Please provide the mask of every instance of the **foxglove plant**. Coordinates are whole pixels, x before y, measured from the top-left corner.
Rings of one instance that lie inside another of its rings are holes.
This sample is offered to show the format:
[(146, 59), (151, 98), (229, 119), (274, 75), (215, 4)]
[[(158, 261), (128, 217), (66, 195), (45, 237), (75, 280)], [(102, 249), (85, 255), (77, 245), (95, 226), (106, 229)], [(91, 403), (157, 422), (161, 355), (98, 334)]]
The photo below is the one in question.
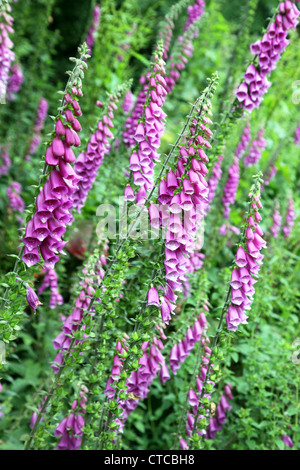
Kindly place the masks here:
[(64, 301), (63, 298), (59, 292), (58, 287), (58, 279), (56, 271), (54, 269), (50, 269), (44, 268), (43, 270), (45, 274), (43, 281), (41, 285), (38, 290), (38, 294), (40, 295), (46, 290), (44, 289), (50, 288), (50, 292), (51, 292), (49, 304), (50, 309), (55, 309), (57, 305), (62, 305)]
[(86, 411), (86, 407), (88, 388), (82, 385), (79, 392), (80, 400), (74, 400), (71, 406), (71, 410), (70, 414), (61, 421), (55, 430), (55, 437), (60, 437), (60, 440), (57, 446), (56, 450), (78, 450), (81, 444), (84, 424), (84, 415)]
[(201, 311), (199, 318), (196, 319), (192, 327), (189, 327), (185, 336), (184, 340), (174, 344), (171, 349), (169, 359), (170, 367), (174, 375), (176, 375), (178, 370), (182, 364), (191, 353), (194, 348), (196, 343), (202, 340), (203, 329), (205, 331), (207, 324), (205, 313)]
[(39, 106), (37, 112), (37, 117), (35, 123), (35, 125), (33, 131), (34, 135), (31, 141), (26, 157), (25, 156), (26, 161), (30, 161), (31, 157), (35, 152), (41, 141), (41, 139), (40, 135), (44, 125), (44, 122), (46, 118), (48, 110), (48, 104), (46, 100), (47, 99), (41, 98), (39, 104)]
[(258, 41), (251, 45), (251, 53), (258, 58), (258, 64), (252, 63), (249, 65), (244, 76), (244, 80), (238, 88), (236, 92), (236, 97), (239, 102), (241, 107), (250, 112), (255, 108), (258, 108), (262, 101), (263, 96), (271, 85), (267, 77), (276, 67), (278, 61), (289, 43), (287, 36), (290, 29), (296, 29), (298, 22), (299, 11), (295, 4), (290, 1), (280, 2), (279, 11), (274, 20), (269, 26), (261, 41)]
[[(175, 307), (173, 303), (177, 297), (175, 292), (182, 289), (182, 283), (190, 269), (189, 259), (194, 252), (195, 236), (200, 223), (205, 215), (204, 210), (208, 201), (208, 185), (206, 178), (208, 171), (206, 165), (208, 158), (204, 150), (212, 147), (208, 140), (212, 137), (212, 132), (207, 126), (213, 124), (209, 118), (211, 105), (210, 100), (214, 92), (217, 79), (215, 75), (209, 82), (208, 86), (201, 96), (201, 102), (196, 108), (196, 113), (192, 121), (186, 143), (180, 147), (177, 165), (176, 174), (171, 168), (165, 178), (161, 180), (159, 185), (158, 200), (163, 206), (159, 212), (152, 203), (149, 208), (150, 225), (163, 226), (165, 238), (165, 275), (166, 283), (160, 301), (162, 320), (168, 324)], [(180, 215), (183, 211), (183, 222)]]
[(9, 200), (9, 207), (14, 211), (18, 212), (22, 214), (23, 213), (25, 208), (25, 204), (21, 196), (20, 197), (21, 189), (21, 185), (17, 182), (12, 182), (9, 187), (8, 185), (7, 192), (7, 196)]
[(259, 211), (262, 207), (260, 200), (260, 183), (258, 183), (249, 194), (250, 202), (246, 225), (242, 236), (242, 240), (237, 250), (234, 269), (232, 270), (229, 295), (230, 301), (226, 316), (227, 328), (231, 331), (236, 331), (239, 325), (247, 323), (247, 318), (245, 311), (251, 309), (252, 302), (255, 290), (254, 285), (257, 281), (255, 279), (258, 275), (262, 261), (264, 256), (260, 252), (263, 247), (266, 247), (266, 241), (262, 238), (263, 232), (259, 225), (261, 218)]
[(229, 168), (228, 173), (228, 178), (224, 188), (224, 194), (222, 200), (224, 208), (224, 218), (227, 219), (229, 218), (230, 210), (230, 205), (234, 204), (236, 197), (240, 177), (239, 166), (239, 158), (235, 157), (233, 165)]
[(283, 434), (281, 437), (282, 442), (287, 446), (291, 448), (295, 445), (294, 444), (291, 438), (287, 434)]
[(124, 99), (122, 104), (122, 108), (124, 112), (126, 115), (130, 113), (134, 105), (133, 95), (131, 91), (127, 91), (125, 94)]
[(192, 25), (203, 15), (205, 6), (205, 1), (203, 0), (196, 0), (196, 2), (192, 5), (188, 6), (188, 17), (185, 24), (184, 29), (184, 31), (188, 30), (191, 25)]
[[(53, 341), (53, 345), (54, 349), (59, 351), (54, 359), (54, 363), (51, 367), (57, 375), (63, 362), (65, 352), (68, 351), (72, 342), (76, 345), (79, 341), (74, 339), (74, 333), (80, 328), (84, 330), (85, 326), (83, 323), (84, 316), (88, 314), (93, 317), (95, 313), (95, 309), (91, 305), (91, 300), (96, 289), (100, 285), (104, 275), (103, 267), (106, 263), (106, 256), (102, 255), (95, 262), (92, 256), (92, 260), (88, 261), (82, 270), (84, 277), (80, 282), (81, 289), (79, 295), (76, 300), (74, 308), (72, 312), (67, 318), (63, 318), (63, 323), (62, 330)], [(104, 250), (106, 252), (109, 246), (105, 245)]]
[(88, 52), (91, 56), (92, 52), (92, 49), (94, 45), (96, 37), (97, 34), (99, 29), (100, 23), (100, 15), (101, 13), (99, 4), (96, 4), (94, 9), (93, 12), (93, 17), (88, 34), (86, 38), (86, 42), (88, 47)]
[(242, 133), (241, 139), (237, 147), (235, 152), (235, 156), (240, 160), (241, 160), (245, 153), (250, 142), (251, 135), (250, 130), (250, 126), (249, 122), (248, 122)]
[(198, 34), (199, 23), (204, 12), (205, 3), (200, 0), (198, 0), (194, 5), (190, 6), (191, 9), (185, 26), (183, 35), (179, 37), (170, 57), (168, 63), (168, 67), (166, 79), (167, 87), (167, 92), (170, 93), (174, 88), (180, 77), (180, 73), (185, 67), (188, 61), (193, 56), (193, 40)]
[(216, 417), (211, 417), (209, 421), (209, 425), (207, 429), (207, 432), (205, 436), (206, 439), (215, 439), (216, 433), (220, 431), (226, 422), (226, 414), (231, 410), (232, 406), (229, 403), (227, 399), (232, 400), (233, 398), (231, 390), (232, 390), (232, 386), (230, 384), (225, 386), (224, 392), (221, 397), (220, 402), (217, 406), (216, 413)]
[(4, 148), (0, 146), (0, 153), (1, 151), (0, 159), (0, 176), (5, 175), (7, 175), (11, 166), (11, 161), (9, 155), (9, 147), (8, 145), (4, 147)]
[(11, 67), (11, 74), (9, 77), (8, 85), (7, 90), (7, 101), (11, 101), (15, 99), (16, 97), (16, 93), (18, 93), (20, 89), (23, 82), (23, 73), (20, 64), (16, 64)]
[(254, 165), (257, 164), (261, 157), (263, 152), (266, 147), (267, 142), (266, 141), (263, 137), (263, 136), (266, 130), (262, 129), (258, 132), (257, 137), (257, 139), (253, 140), (252, 144), (249, 150), (249, 154), (245, 157), (244, 163), (245, 167), (249, 167)]
[(83, 71), (87, 67), (86, 60), (88, 56), (86, 43), (79, 48), (80, 58), (73, 60), (76, 64), (70, 75), (61, 103), (58, 115), (55, 119), (55, 130), (46, 151), (45, 162), (45, 169), (53, 167), (47, 179), (36, 200), (36, 211), (27, 224), (23, 242), (25, 247), (22, 259), (27, 266), (31, 267), (40, 261), (39, 248), (46, 268), (53, 269), (59, 258), (56, 252), (62, 252), (65, 242), (61, 238), (66, 230), (66, 225), (70, 223), (72, 219), (71, 210), (73, 206), (72, 196), (76, 189), (80, 177), (76, 174), (71, 165), (76, 159), (71, 146), (80, 146), (80, 140), (77, 133), (82, 129), (77, 117), (82, 115), (77, 97), (82, 96), (82, 79), (84, 75)]
[(182, 0), (171, 6), (170, 12), (166, 15), (164, 20), (160, 28), (159, 35), (159, 40), (163, 42), (163, 59), (166, 61), (168, 58), (168, 54), (171, 42), (173, 35), (175, 24), (174, 24), (179, 14), (181, 14), (182, 9), (191, 1), (189, 0)]
[(279, 211), (280, 208), (279, 203), (277, 200), (276, 203), (275, 209), (273, 215), (273, 224), (270, 230), (271, 233), (274, 238), (278, 238), (279, 233), (280, 231), (282, 220), (282, 218)]
[(222, 171), (221, 167), (223, 159), (224, 159), (224, 155), (219, 155), (217, 160), (215, 164), (212, 169), (212, 174), (208, 181), (209, 194), (208, 195), (208, 203), (207, 210), (210, 211), (211, 209), (211, 205), (214, 199), (218, 185), (222, 175)]
[(148, 84), (145, 88), (145, 93), (147, 90), (147, 95), (141, 119), (135, 130), (134, 137), (136, 144), (130, 156), (130, 164), (129, 168), (132, 172), (133, 184), (139, 188), (137, 196), (129, 184), (124, 193), (125, 200), (132, 201), (136, 199), (138, 204), (143, 205), (147, 193), (153, 186), (154, 167), (159, 157), (157, 150), (160, 146), (160, 139), (164, 131), (166, 114), (161, 109), (164, 103), (167, 93), (165, 88), (166, 84), (164, 78), (165, 73), (164, 62), (162, 58), (162, 46), (160, 43), (154, 58), (153, 70), (149, 75), (148, 80)]
[(4, 104), (6, 98), (7, 92), (7, 88), (9, 84), (9, 73), (11, 69), (11, 65), (15, 58), (15, 54), (12, 50), (13, 44), (9, 36), (14, 30), (12, 26), (13, 24), (13, 18), (10, 14), (11, 10), (11, 7), (8, 2), (1, 1), (0, 8), (0, 103)]
[(264, 186), (268, 186), (275, 176), (277, 172), (277, 168), (275, 164), (272, 162), (271, 162), (269, 167), (266, 173), (263, 177), (264, 182)]
[(286, 223), (283, 227), (283, 233), (285, 238), (289, 238), (290, 235), (294, 225), (294, 221), (296, 218), (296, 216), (294, 208), (294, 203), (293, 198), (290, 198), (288, 202), (288, 207), (286, 217)]
[(26, 293), (26, 298), (29, 305), (34, 311), (34, 315), (36, 312), (36, 310), (38, 306), (42, 304), (39, 299), (34, 290), (28, 285), (27, 284)]
[[(144, 342), (141, 347), (142, 352), (142, 356), (139, 361), (139, 366), (138, 370), (132, 372), (126, 382), (126, 396), (122, 399), (118, 398), (118, 406), (121, 412), (120, 417), (115, 420), (118, 427), (118, 432), (122, 432), (125, 423), (132, 412), (138, 405), (140, 401), (146, 398), (149, 392), (149, 388), (159, 371), (160, 378), (163, 384), (170, 376), (162, 352), (164, 348), (162, 340), (166, 338), (163, 331), (166, 325), (156, 325), (160, 334), (160, 338), (154, 337), (152, 343)], [(113, 359), (113, 365), (111, 374), (106, 385), (105, 393), (109, 401), (115, 397), (115, 389), (116, 385), (120, 379), (124, 363), (124, 359), (122, 359), (123, 352), (128, 350), (126, 342), (127, 337), (123, 337), (122, 341), (118, 341), (116, 347), (116, 353)]]
[[(114, 126), (113, 122), (114, 118), (114, 112), (117, 108), (117, 104), (121, 94), (120, 88), (115, 94), (110, 95), (107, 108), (98, 122), (97, 129), (91, 136), (85, 152), (81, 152), (77, 158), (74, 165), (74, 169), (76, 173), (80, 178), (77, 187), (72, 196), (73, 200), (73, 207), (80, 213), (95, 180), (100, 166), (102, 165), (105, 155), (109, 153), (110, 149), (110, 141), (113, 137), (111, 130)], [(97, 101), (97, 105), (101, 108), (103, 103)]]

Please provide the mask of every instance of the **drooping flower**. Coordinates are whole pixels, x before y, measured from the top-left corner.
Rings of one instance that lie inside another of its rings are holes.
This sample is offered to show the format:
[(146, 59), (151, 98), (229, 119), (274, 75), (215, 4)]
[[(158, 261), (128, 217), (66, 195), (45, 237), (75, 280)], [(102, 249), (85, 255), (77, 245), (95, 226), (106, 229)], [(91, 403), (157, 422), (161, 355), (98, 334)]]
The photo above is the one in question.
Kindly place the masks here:
[(285, 445), (291, 448), (295, 445), (294, 444), (292, 440), (288, 435), (284, 434), (281, 437), (282, 440)]
[(27, 301), (30, 306), (34, 311), (35, 314), (36, 312), (36, 310), (39, 305), (43, 305), (42, 304), (39, 299), (34, 290), (28, 285), (27, 284), (26, 291), (26, 297)]
[(79, 392), (80, 400), (74, 400), (71, 407), (71, 411), (68, 416), (61, 421), (56, 428), (54, 433), (55, 437), (60, 437), (60, 440), (56, 448), (58, 450), (78, 450), (81, 445), (84, 425), (85, 424), (84, 415), (86, 412), (86, 408), (88, 388), (82, 385)]

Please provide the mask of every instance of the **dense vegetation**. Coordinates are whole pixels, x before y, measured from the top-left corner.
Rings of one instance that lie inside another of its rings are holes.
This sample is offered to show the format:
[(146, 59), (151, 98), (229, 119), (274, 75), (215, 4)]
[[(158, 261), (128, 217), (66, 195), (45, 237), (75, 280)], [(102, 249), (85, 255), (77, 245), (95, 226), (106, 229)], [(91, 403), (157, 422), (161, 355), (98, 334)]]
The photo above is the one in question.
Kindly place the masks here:
[(299, 213), (300, 95), (299, 2), (268, 0), (189, 0), (125, 1), (50, 0), (0, 1), (0, 305), (0, 449), (141, 450), (171, 449), (252, 450), (299, 449), (300, 327), (299, 323), (300, 239)]

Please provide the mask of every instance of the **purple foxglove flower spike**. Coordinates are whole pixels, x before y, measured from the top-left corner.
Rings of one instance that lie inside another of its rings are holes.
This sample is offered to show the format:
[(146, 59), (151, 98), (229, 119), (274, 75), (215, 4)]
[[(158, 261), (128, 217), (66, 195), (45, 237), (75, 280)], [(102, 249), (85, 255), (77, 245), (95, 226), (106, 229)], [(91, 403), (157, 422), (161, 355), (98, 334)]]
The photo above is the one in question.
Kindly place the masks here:
[(290, 29), (296, 29), (300, 12), (294, 3), (281, 2), (279, 6), (279, 12), (274, 22), (270, 24), (267, 32), (263, 37), (261, 41), (257, 41), (251, 45), (250, 50), (253, 55), (258, 55), (258, 64), (256, 65), (253, 63), (248, 67), (244, 76), (245, 81), (239, 86), (236, 92), (236, 99), (240, 102), (239, 106), (250, 112), (255, 108), (258, 108), (263, 100), (263, 96), (271, 85), (267, 77), (276, 67), (278, 61), (289, 43), (287, 39), (287, 34)]

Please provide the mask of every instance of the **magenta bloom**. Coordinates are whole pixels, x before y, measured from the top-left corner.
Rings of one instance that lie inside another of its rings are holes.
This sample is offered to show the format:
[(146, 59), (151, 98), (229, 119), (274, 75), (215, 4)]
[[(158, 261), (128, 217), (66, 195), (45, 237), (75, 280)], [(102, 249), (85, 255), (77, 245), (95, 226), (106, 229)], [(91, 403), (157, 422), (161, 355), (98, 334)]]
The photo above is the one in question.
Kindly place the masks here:
[(292, 440), (288, 435), (284, 434), (281, 437), (282, 440), (285, 445), (291, 448), (295, 445), (294, 444)]
[(152, 286), (149, 291), (148, 294), (148, 304), (146, 305), (153, 305), (159, 307), (160, 305), (158, 293), (154, 286)]
[(34, 311), (35, 314), (36, 312), (36, 310), (39, 305), (43, 305), (42, 304), (39, 300), (38, 297), (33, 289), (28, 285), (27, 286), (26, 291), (27, 289), (26, 297), (27, 301), (30, 306)]

